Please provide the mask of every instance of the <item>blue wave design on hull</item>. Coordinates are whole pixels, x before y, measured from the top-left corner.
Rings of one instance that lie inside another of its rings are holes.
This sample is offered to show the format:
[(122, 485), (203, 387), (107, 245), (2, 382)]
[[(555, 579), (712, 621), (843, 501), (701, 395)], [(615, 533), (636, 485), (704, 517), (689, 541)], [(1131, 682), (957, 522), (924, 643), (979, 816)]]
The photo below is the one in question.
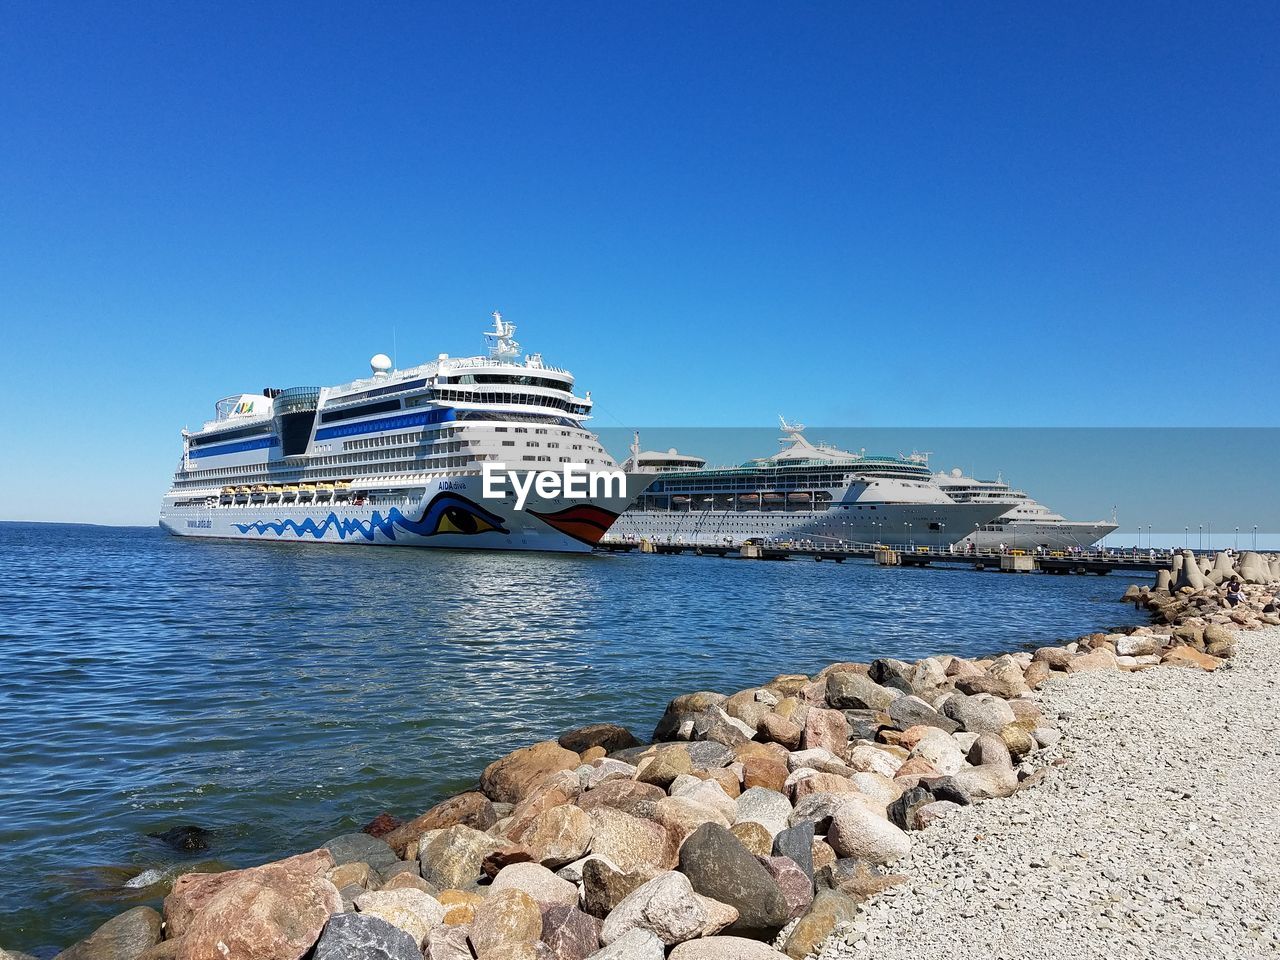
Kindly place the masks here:
[(309, 535), (320, 541), (331, 529), (343, 540), (357, 535), (372, 543), (380, 532), (388, 541), (395, 541), (397, 528), (411, 534), (427, 537), (442, 534), (475, 535), (488, 532), (509, 533), (500, 517), (457, 494), (442, 492), (434, 497), (419, 519), (415, 520), (401, 513), (398, 508), (392, 506), (385, 516), (379, 511), (374, 511), (368, 520), (352, 517), (339, 517), (334, 511), (319, 522), (309, 517), (299, 521), (289, 519), (232, 524), (243, 534), (254, 532), (260, 535), (273, 534), (283, 537), (288, 530), (299, 539)]

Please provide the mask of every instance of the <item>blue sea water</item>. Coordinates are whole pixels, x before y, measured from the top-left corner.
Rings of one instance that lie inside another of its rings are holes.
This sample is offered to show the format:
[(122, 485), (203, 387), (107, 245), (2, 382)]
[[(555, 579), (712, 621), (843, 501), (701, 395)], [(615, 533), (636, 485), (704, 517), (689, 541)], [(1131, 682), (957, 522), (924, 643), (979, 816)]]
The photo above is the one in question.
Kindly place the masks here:
[(155, 895), (146, 880), (186, 859), (147, 834), (190, 823), (214, 830), (212, 848), (199, 857), (242, 866), (308, 849), (387, 810), (409, 816), (474, 783), (486, 763), (512, 749), (587, 722), (618, 720), (646, 738), (671, 696), (699, 689), (733, 692), (783, 673), (813, 672), (831, 661), (989, 652), (1048, 643), (1136, 620), (1133, 609), (1117, 602), (1125, 583), (1113, 577), (1005, 576), (989, 572), (881, 568), (863, 563), (766, 562), (632, 555), (573, 556), (178, 540), (152, 529), (0, 523), (0, 948), (47, 952), (85, 935), (106, 917)]

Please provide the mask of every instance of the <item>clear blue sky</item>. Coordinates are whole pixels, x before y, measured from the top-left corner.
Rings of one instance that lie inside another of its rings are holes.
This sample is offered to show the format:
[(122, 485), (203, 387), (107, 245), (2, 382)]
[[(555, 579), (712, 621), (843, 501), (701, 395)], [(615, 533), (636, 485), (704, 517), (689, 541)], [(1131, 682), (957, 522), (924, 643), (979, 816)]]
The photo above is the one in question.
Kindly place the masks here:
[(350, 380), (395, 339), (401, 364), (476, 351), (492, 308), (516, 322), (524, 345), (575, 371), (596, 399), (600, 426), (768, 426), (779, 411), (814, 424), (896, 426), (1277, 424), (1276, 373), (1280, 355), (1280, 8), (1277, 4), (451, 4), (31, 3), (0, 2), (0, 491), (0, 517), (151, 523), (179, 451), (178, 429), (204, 420), (218, 397), (245, 389)]

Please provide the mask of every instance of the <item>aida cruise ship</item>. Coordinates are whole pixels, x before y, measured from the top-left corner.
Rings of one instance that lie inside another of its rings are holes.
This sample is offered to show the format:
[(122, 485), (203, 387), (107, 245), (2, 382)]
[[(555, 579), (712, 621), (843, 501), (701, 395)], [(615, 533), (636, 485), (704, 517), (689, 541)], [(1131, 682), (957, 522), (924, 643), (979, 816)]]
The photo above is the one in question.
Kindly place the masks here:
[(524, 504), (508, 486), (501, 496), (486, 496), (484, 464), (504, 465), (516, 481), (530, 473), (619, 471), (616, 464), (584, 424), (591, 414), (591, 395), (578, 396), (570, 372), (544, 364), (538, 353), (522, 358), (514, 327), (495, 312), (488, 355), (456, 359), (442, 353), (435, 361), (398, 371), (384, 354), (373, 357), (371, 377), (329, 387), (297, 387), (230, 396), (216, 403), (216, 417), (195, 432), (182, 431), (183, 454), (160, 514), (160, 526), (176, 536), (237, 539), (579, 552), (590, 550), (652, 477), (616, 473), (617, 483), (592, 485), (593, 497), (566, 496), (576, 490), (529, 490)]

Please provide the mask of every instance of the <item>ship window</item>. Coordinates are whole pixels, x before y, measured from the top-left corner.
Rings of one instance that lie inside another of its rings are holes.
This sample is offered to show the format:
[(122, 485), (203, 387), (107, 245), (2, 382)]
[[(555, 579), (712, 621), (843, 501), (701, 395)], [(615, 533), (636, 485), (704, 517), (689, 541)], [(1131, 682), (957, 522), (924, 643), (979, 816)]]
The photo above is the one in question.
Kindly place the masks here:
[(388, 411), (400, 409), (400, 400), (387, 400), (347, 409), (324, 412), (321, 415), (321, 423), (327, 423), (336, 422)]

